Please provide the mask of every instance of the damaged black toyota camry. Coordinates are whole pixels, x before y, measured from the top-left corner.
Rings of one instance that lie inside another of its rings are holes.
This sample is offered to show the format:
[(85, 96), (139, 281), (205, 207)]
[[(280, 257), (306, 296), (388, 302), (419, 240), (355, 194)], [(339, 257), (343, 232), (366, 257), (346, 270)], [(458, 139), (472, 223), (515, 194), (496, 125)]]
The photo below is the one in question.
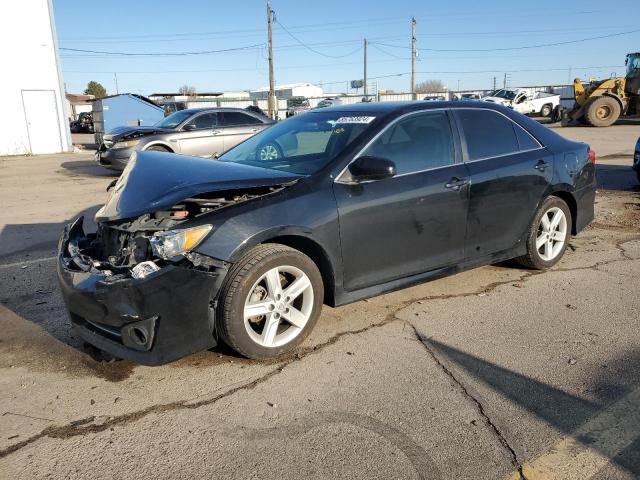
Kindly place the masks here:
[(74, 327), (86, 341), (114, 355), (144, 364), (161, 364), (215, 345), (221, 340), (244, 356), (257, 359), (276, 356), (295, 347), (307, 336), (318, 319), (323, 303), (335, 306), (477, 266), (514, 258), (529, 268), (547, 269), (560, 260), (570, 239), (594, 219), (595, 155), (585, 144), (568, 141), (540, 124), (501, 106), (479, 102), (410, 102), (336, 106), (295, 116), (243, 142), (215, 160), (155, 152), (137, 152), (111, 190), (106, 204), (96, 213), (97, 232), (84, 233), (82, 217), (67, 227), (59, 243), (59, 283)]

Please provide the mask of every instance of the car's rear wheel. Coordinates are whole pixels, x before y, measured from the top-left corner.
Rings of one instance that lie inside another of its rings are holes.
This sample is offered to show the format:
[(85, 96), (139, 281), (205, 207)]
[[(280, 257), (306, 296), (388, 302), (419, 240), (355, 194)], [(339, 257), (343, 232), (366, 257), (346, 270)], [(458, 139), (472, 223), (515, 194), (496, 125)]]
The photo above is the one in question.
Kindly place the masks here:
[(551, 114), (553, 110), (553, 108), (552, 104), (546, 104), (542, 106), (540, 113), (542, 117), (549, 117)]
[(516, 259), (523, 266), (540, 270), (549, 268), (556, 264), (562, 257), (570, 240), (572, 220), (570, 211), (566, 203), (558, 197), (550, 196), (543, 203), (538, 210), (528, 230), (527, 243), (527, 253), (523, 256)]
[(283, 157), (283, 152), (281, 146), (274, 142), (270, 142), (262, 145), (258, 148), (258, 160), (263, 161), (273, 161), (279, 159)]
[(313, 328), (319, 316), (323, 299), (323, 284), (319, 270), (312, 260), (297, 250), (278, 244), (263, 244), (252, 249), (243, 256), (230, 270), (221, 294), (218, 316), (218, 330), (223, 340), (232, 348), (248, 358), (258, 359), (274, 357), (290, 350), (302, 342)]
[(165, 147), (159, 145), (155, 145), (146, 149), (146, 151), (156, 151), (165, 152), (169, 152), (169, 150)]

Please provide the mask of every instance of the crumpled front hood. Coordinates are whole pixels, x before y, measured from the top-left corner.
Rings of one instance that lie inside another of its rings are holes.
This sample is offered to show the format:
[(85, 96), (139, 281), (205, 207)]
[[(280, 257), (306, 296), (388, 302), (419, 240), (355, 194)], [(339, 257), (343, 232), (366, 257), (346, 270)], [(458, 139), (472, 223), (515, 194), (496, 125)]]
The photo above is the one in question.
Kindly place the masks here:
[(167, 133), (173, 131), (170, 129), (151, 126), (119, 126), (121, 127), (116, 127), (103, 136), (105, 140), (117, 141), (123, 139), (130, 138), (134, 138), (151, 135), (162, 133)]
[(144, 214), (170, 208), (181, 201), (199, 194), (246, 188), (276, 186), (295, 181), (303, 176), (285, 172), (207, 159), (160, 152), (147, 151), (133, 153), (128, 164), (112, 191), (107, 203), (96, 213), (95, 222), (102, 222), (134, 218)]

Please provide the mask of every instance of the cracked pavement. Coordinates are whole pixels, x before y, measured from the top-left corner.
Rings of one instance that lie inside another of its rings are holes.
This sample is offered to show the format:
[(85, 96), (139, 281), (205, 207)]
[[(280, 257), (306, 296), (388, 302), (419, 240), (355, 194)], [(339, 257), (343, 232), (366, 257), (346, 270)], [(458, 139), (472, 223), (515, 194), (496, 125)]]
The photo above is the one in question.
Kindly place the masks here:
[(608, 129), (568, 128), (558, 132), (588, 142), (604, 159), (599, 160), (596, 222), (573, 241), (563, 260), (553, 270), (541, 273), (521, 269), (508, 263), (484, 267), (335, 309), (325, 307), (314, 332), (294, 354), (269, 362), (248, 361), (222, 348), (194, 355), (164, 367), (146, 367), (103, 359), (72, 336), (57, 288), (52, 258), (62, 223), (79, 213), (95, 211), (112, 176), (95, 166), (87, 154), (0, 159), (0, 243), (0, 478), (148, 478), (150, 473), (161, 478), (219, 477), (224, 478), (422, 478), (517, 479), (558, 478), (631, 479), (640, 476), (640, 390), (640, 298), (640, 191), (629, 168), (637, 127), (619, 126)]

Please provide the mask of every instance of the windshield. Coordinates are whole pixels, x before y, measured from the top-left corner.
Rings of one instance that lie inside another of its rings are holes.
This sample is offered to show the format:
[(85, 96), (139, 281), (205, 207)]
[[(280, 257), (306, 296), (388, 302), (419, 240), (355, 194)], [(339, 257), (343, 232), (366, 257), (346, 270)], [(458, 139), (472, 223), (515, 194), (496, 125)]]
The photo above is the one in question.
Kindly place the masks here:
[(516, 94), (515, 91), (514, 91), (503, 89), (499, 90), (490, 96), (501, 98), (504, 98), (508, 100), (512, 100), (514, 99)]
[(629, 54), (627, 62), (627, 72), (626, 77), (631, 78), (640, 77), (640, 54)]
[(155, 125), (155, 126), (163, 128), (175, 128), (194, 113), (190, 111), (182, 110), (183, 111), (178, 111), (166, 117)]
[(292, 117), (254, 136), (222, 155), (218, 160), (301, 174), (312, 174), (325, 166), (363, 133), (374, 119), (376, 114), (371, 112), (333, 112), (309, 112), (304, 115)]

